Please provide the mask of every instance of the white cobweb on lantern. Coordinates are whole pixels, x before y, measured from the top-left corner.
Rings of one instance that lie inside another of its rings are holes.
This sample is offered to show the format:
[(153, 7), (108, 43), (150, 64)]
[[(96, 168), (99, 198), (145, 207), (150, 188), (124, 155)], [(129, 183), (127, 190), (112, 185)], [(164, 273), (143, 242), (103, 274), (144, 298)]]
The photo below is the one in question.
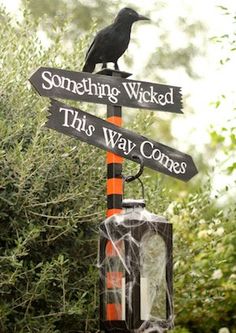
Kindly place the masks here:
[(108, 332), (132, 332), (136, 333), (147, 332), (155, 332), (160, 333), (165, 332), (173, 326), (172, 285), (172, 226), (162, 217), (149, 212), (145, 207), (144, 200), (131, 200), (123, 200), (124, 212), (114, 215), (106, 219), (100, 226), (100, 248), (99, 259), (101, 290), (100, 300), (101, 312), (101, 328)]

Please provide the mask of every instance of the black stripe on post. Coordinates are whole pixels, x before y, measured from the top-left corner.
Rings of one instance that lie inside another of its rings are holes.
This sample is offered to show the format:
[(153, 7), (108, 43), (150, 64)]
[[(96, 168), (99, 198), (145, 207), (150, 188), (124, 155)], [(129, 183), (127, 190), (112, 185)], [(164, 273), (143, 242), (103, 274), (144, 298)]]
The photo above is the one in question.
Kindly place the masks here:
[(110, 209), (119, 209), (120, 207), (120, 202), (122, 202), (122, 195), (118, 194), (112, 194), (107, 196), (107, 208)]
[(108, 179), (115, 178), (122, 178), (122, 164), (118, 163), (112, 163), (107, 165), (107, 177)]
[(107, 105), (107, 118), (116, 116), (117, 117), (122, 117), (122, 110), (120, 106)]

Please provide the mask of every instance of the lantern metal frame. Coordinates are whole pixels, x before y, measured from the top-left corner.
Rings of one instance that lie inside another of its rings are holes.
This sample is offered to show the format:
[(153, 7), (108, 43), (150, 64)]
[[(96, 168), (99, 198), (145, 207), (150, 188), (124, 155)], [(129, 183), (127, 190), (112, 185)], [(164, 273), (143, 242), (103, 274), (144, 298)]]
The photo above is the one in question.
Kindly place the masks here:
[[(130, 265), (129, 269), (130, 274), (125, 270), (125, 320), (113, 320), (109, 321), (104, 319), (104, 310), (102, 306), (100, 306), (100, 328), (106, 332), (132, 332), (143, 326), (142, 329), (144, 330), (152, 326), (152, 321), (141, 320), (141, 306), (140, 302), (141, 288), (141, 281), (140, 271), (141, 267), (140, 256), (140, 249), (138, 245), (141, 241), (144, 234), (151, 232), (154, 234), (159, 234), (164, 240), (166, 248), (166, 293), (168, 293), (166, 300), (166, 320), (155, 321), (155, 324), (164, 329), (171, 329), (173, 324), (173, 304), (172, 297), (173, 293), (172, 268), (173, 267), (172, 262), (173, 261), (172, 254), (173, 250), (172, 237), (172, 224), (160, 222), (144, 221), (140, 226), (140, 221), (136, 220), (129, 220), (129, 225), (125, 226), (122, 224), (115, 227), (113, 236), (116, 241), (120, 240), (122, 235), (127, 234), (128, 231), (135, 241), (132, 245), (132, 250), (130, 247), (129, 240), (123, 239), (125, 247), (125, 255), (126, 265)], [(100, 270), (100, 305), (105, 303), (105, 299), (106, 278), (104, 261), (106, 257), (106, 247), (109, 240), (109, 236), (106, 231), (106, 226), (102, 223), (100, 227), (101, 232), (100, 247), (100, 261), (101, 265)], [(128, 303), (129, 297), (129, 290), (126, 285), (131, 282), (133, 284), (131, 300), (131, 304)], [(159, 332), (155, 328), (152, 332)], [(132, 311), (130, 311), (130, 305), (131, 305)]]

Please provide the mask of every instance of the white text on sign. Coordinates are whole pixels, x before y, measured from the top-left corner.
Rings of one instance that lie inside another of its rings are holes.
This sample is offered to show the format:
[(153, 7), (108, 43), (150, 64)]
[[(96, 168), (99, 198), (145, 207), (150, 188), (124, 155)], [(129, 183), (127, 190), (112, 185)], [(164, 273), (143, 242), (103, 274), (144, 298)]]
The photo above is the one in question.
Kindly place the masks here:
[[(187, 166), (187, 163), (184, 161), (176, 161), (172, 158), (168, 156), (165, 152), (161, 151), (161, 148), (157, 148), (152, 142), (144, 138), (141, 143), (134, 142), (127, 137), (123, 133), (105, 126), (101, 126), (102, 130), (102, 136), (98, 138), (102, 144), (109, 149), (114, 150), (119, 154), (123, 156), (131, 156), (134, 151), (138, 152), (143, 158), (147, 160), (151, 160), (156, 163), (159, 163), (163, 168), (168, 169), (168, 171), (177, 175), (180, 174), (185, 174)], [(63, 122), (62, 126), (67, 128), (71, 128), (77, 132), (85, 135), (85, 137), (93, 139), (93, 135), (97, 139), (96, 129), (96, 124), (91, 124), (88, 120), (86, 115), (80, 116), (78, 112), (72, 109), (60, 107), (59, 112), (63, 114)]]
[(56, 74), (52, 74), (49, 70), (42, 71), (42, 88), (45, 90), (50, 90), (54, 88), (59, 88), (80, 96), (86, 95), (98, 97), (100, 99), (107, 98), (111, 103), (116, 104), (119, 102), (119, 94), (125, 93), (129, 100), (137, 100), (141, 104), (146, 103), (157, 104), (162, 106), (174, 104), (174, 93), (173, 88), (169, 87), (166, 93), (159, 93), (155, 90), (153, 85), (151, 85), (146, 89), (142, 88), (141, 82), (130, 81), (121, 83), (120, 89), (108, 83), (93, 82), (92, 78), (84, 78), (78, 81), (71, 79), (67, 77)]

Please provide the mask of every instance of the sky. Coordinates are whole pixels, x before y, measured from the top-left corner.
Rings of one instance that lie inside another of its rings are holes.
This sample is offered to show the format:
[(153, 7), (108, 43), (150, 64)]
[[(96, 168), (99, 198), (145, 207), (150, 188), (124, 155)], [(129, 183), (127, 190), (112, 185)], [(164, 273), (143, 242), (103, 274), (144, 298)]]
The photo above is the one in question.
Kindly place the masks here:
[[(188, 148), (189, 142), (195, 143), (195, 150), (204, 153), (204, 147), (210, 143), (209, 131), (210, 127), (219, 129), (223, 127), (232, 126), (233, 109), (236, 104), (236, 87), (234, 76), (236, 65), (236, 56), (232, 57), (230, 61), (223, 67), (220, 63), (220, 59), (224, 59), (227, 53), (227, 47), (216, 43), (210, 42), (211, 37), (227, 34), (232, 34), (235, 28), (229, 16), (224, 15), (218, 6), (223, 5), (227, 7), (236, 15), (236, 1), (230, 0), (177, 0), (173, 1), (167, 0), (160, 0), (161, 5), (161, 9), (152, 11), (151, 16), (152, 24), (147, 24), (139, 25), (135, 30), (135, 38), (142, 42), (142, 48), (138, 50), (139, 54), (139, 61), (134, 61), (131, 72), (135, 73), (135, 77), (140, 79), (139, 75), (143, 75), (144, 69), (141, 64), (146, 62), (144, 57), (152, 52), (153, 45), (152, 40), (154, 40), (158, 43), (158, 33), (153, 24), (161, 18), (166, 20), (166, 24), (172, 33), (172, 44), (178, 46), (186, 42), (176, 28), (175, 23), (172, 19), (174, 13), (180, 16), (185, 9), (188, 13), (188, 23), (194, 22), (197, 18), (203, 21), (207, 28), (206, 40), (207, 42), (207, 52), (206, 56), (195, 59), (195, 66), (201, 78), (193, 80), (186, 76), (185, 72), (180, 69), (174, 71), (165, 71), (166, 82), (172, 85), (181, 86), (183, 95), (187, 97), (187, 102), (194, 110), (193, 114), (174, 117), (172, 124), (172, 130), (173, 136), (177, 138), (178, 143), (175, 148), (184, 151)], [(231, 185), (231, 195), (233, 198), (236, 194), (236, 183), (232, 183), (233, 178), (219, 172), (224, 160), (224, 156), (221, 151), (216, 151), (215, 157), (210, 161), (215, 168), (213, 180), (215, 192), (227, 185)], [(132, 4), (140, 8), (140, 14), (146, 14), (145, 8), (154, 8), (155, 0), (146, 0), (143, 6), (143, 0), (121, 0), (122, 5), (132, 7)], [(10, 11), (17, 15), (20, 0), (0, 0), (6, 7)], [(222, 101), (219, 108), (215, 109), (211, 104), (219, 99), (222, 93), (228, 97)], [(121, 61), (121, 67), (130, 72), (125, 63)], [(135, 46), (131, 44), (129, 48), (131, 53), (135, 51)], [(236, 160), (236, 153), (231, 160)], [(199, 47), (201, 47), (201, 39), (199, 39)]]

